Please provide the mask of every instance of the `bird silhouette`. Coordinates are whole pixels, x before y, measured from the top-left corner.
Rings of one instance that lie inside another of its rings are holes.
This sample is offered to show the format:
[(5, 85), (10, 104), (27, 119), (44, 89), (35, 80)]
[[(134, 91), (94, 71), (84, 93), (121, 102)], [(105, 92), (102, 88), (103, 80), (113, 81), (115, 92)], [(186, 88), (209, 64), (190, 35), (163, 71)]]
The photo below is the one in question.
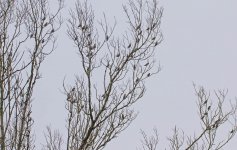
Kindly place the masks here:
[(147, 77), (150, 77), (151, 74), (149, 73), (148, 72)]
[(136, 82), (139, 82), (140, 79), (138, 78), (137, 77)]
[(48, 24), (48, 23), (47, 21), (44, 25), (45, 28)]
[(206, 109), (210, 110), (211, 106), (207, 106), (209, 107)]
[(107, 34), (105, 39), (106, 39), (107, 42), (109, 40), (109, 36)]
[(133, 69), (135, 70), (136, 69), (136, 65), (133, 65)]
[(131, 43), (130, 43), (127, 48), (130, 48), (131, 47)]
[(46, 18), (46, 16), (45, 16), (42, 18), (43, 22)]
[(142, 31), (141, 31), (137, 34), (140, 35), (142, 34)]
[(78, 39), (77, 35), (74, 39), (76, 42)]
[(73, 87), (72, 90), (73, 93), (75, 91), (75, 87)]
[(82, 27), (82, 30), (87, 30), (88, 28), (86, 25)]
[(116, 57), (120, 57), (120, 53), (119, 52), (116, 56)]
[(106, 67), (109, 67), (110, 64), (109, 63), (108, 61)]
[(152, 26), (152, 29), (155, 28), (156, 24), (155, 22)]
[(125, 117), (122, 113), (121, 115), (121, 119), (124, 120)]
[(127, 95), (125, 94), (124, 93), (123, 100), (126, 99)]

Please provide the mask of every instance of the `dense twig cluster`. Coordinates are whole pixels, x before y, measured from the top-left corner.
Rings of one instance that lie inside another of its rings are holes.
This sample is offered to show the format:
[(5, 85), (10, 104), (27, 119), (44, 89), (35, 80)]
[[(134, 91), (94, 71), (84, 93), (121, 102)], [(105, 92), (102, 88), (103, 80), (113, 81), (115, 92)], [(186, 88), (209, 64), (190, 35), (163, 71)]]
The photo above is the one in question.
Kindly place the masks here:
[(33, 134), (31, 133), (33, 122), (34, 122), (31, 116), (32, 110), (32, 95), (36, 80), (40, 78), (39, 68), (46, 55), (50, 53), (45, 51), (45, 47), (48, 43), (52, 43), (52, 51), (54, 48), (55, 40), (54, 35), (54, 31), (58, 30), (62, 22), (55, 24), (55, 20), (62, 7), (62, 3), (60, 1), (58, 11), (54, 14), (49, 14), (47, 7), (47, 0), (25, 0), (21, 1), (7, 0), (1, 0), (0, 5), (0, 150), (21, 150), (28, 149), (26, 150), (34, 149), (34, 141)]

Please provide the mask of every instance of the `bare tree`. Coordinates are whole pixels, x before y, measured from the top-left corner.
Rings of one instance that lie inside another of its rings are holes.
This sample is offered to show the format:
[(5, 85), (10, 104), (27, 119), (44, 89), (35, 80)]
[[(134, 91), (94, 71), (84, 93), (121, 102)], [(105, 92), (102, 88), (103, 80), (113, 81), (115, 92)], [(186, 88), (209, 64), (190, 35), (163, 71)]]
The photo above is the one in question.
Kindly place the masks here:
[(198, 113), (200, 117), (201, 129), (201, 133), (197, 134), (192, 137), (185, 138), (184, 132), (180, 133), (180, 132), (176, 127), (174, 131), (173, 137), (169, 138), (170, 144), (170, 149), (175, 150), (183, 149), (188, 150), (202, 150), (213, 149), (218, 150), (223, 148), (234, 136), (237, 130), (237, 103), (230, 103), (229, 107), (226, 106), (226, 99), (227, 91), (223, 90), (213, 91), (215, 99), (216, 100), (212, 100), (211, 93), (207, 91), (202, 87), (197, 88), (194, 85), (198, 101), (197, 100)]
[[(155, 67), (155, 60), (154, 56), (156, 48), (161, 42), (163, 38), (160, 30), (160, 26), (163, 9), (158, 7), (158, 2), (154, 0), (150, 2), (141, 0), (134, 1), (130, 0), (127, 6), (123, 6), (124, 11), (128, 21), (128, 30), (120, 38), (114, 35), (116, 24), (110, 26), (107, 21), (105, 15), (103, 20), (97, 24), (92, 7), (86, 0), (83, 4), (77, 0), (75, 9), (70, 10), (70, 19), (68, 19), (68, 35), (73, 42), (76, 48), (81, 61), (79, 66), (81, 74), (76, 77), (74, 85), (69, 86), (64, 83), (63, 85), (66, 97), (66, 109), (68, 114), (67, 121), (67, 134), (65, 144), (62, 136), (57, 130), (53, 131), (48, 127), (45, 135), (46, 143), (42, 149), (45, 150), (61, 150), (66, 148), (68, 150), (98, 150), (102, 149), (112, 140), (125, 130), (136, 117), (136, 113), (132, 108), (133, 104), (143, 97), (146, 90), (145, 82), (149, 78), (160, 71), (160, 67)], [(56, 31), (60, 28), (62, 21), (59, 14), (63, 6), (63, 0), (58, 0), (58, 9), (53, 13), (49, 12), (49, 0), (24, 0), (20, 1), (8, 0), (1, 0), (0, 3), (0, 150), (30, 150), (35, 149), (34, 140), (34, 135), (32, 129), (34, 121), (31, 116), (32, 110), (32, 97), (36, 81), (41, 77), (39, 71), (40, 67), (46, 56), (50, 54), (55, 48), (56, 39), (54, 35)], [(189, 150), (210, 149), (221, 149), (235, 136), (237, 129), (237, 118), (236, 113), (237, 107), (237, 103), (230, 103), (231, 109), (226, 109), (225, 105), (227, 92), (223, 90), (214, 91), (215, 101), (211, 99), (211, 93), (206, 91), (203, 87), (195, 88), (195, 91), (198, 98), (197, 106), (201, 125), (201, 132), (191, 137), (186, 137), (183, 131), (175, 128), (173, 136), (167, 139), (170, 141), (170, 149), (176, 150), (183, 149)], [(143, 137), (141, 150), (156, 150), (159, 141), (157, 129), (154, 129), (154, 135), (150, 137), (143, 131), (141, 132)], [(225, 129), (226, 136), (223, 135)], [(218, 136), (221, 131), (222, 135)], [(49, 50), (45, 49), (49, 46)]]
[[(97, 150), (102, 149), (113, 139), (127, 127), (136, 117), (136, 112), (133, 111), (132, 106), (136, 101), (142, 98), (145, 92), (145, 81), (153, 75), (159, 72), (160, 68), (155, 68), (154, 50), (156, 50), (156, 46), (160, 44), (162, 40), (162, 35), (160, 31), (160, 26), (162, 13), (162, 9), (158, 7), (157, 1), (145, 2), (141, 0), (134, 1), (130, 0), (127, 6), (123, 7), (128, 20), (129, 31), (124, 34), (122, 38), (117, 38), (112, 34), (115, 29), (116, 23), (112, 26), (108, 24), (104, 16), (104, 20), (99, 22), (100, 29), (97, 26), (92, 7), (86, 2), (82, 3), (78, 0), (75, 9), (70, 11), (70, 18), (68, 21), (68, 34), (76, 47), (81, 60), (81, 64), (82, 68), (80, 76), (76, 77), (75, 85), (69, 87), (64, 84), (65, 93), (67, 97), (66, 109), (68, 110), (67, 128), (68, 132), (66, 144), (67, 144), (67, 150)], [(98, 80), (100, 74), (102, 74), (100, 80)], [(97, 76), (96, 80), (93, 76)]]
[[(53, 14), (49, 12), (48, 4), (48, 0), (24, 0), (20, 1), (10, 0), (1, 0), (0, 3), (0, 150), (26, 150), (34, 149), (34, 137), (31, 131), (32, 130), (33, 120), (31, 116), (32, 110), (32, 98), (33, 90), (37, 80), (40, 76), (39, 69), (41, 64), (47, 55), (51, 53), (51, 51), (55, 49), (55, 39), (54, 34), (59, 28), (61, 24), (60, 18), (56, 18), (62, 8), (62, 1), (59, 0), (59, 6), (57, 11)], [(47, 45), (51, 46), (51, 50), (47, 51), (45, 49)]]

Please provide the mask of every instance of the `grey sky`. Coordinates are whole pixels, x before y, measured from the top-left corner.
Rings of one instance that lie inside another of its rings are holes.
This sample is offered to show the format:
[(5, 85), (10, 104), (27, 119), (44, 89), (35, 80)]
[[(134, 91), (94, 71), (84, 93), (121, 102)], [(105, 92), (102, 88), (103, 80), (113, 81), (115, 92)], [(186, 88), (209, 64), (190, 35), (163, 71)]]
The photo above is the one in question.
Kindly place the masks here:
[[(172, 135), (172, 129), (176, 126), (183, 129), (186, 134), (192, 136), (194, 132), (198, 133), (200, 126), (197, 113), (196, 104), (196, 99), (192, 83), (193, 81), (198, 85), (202, 85), (208, 89), (229, 89), (228, 99), (234, 99), (237, 94), (237, 87), (236, 82), (237, 72), (236, 68), (237, 64), (237, 2), (234, 0), (169, 0), (160, 0), (160, 6), (164, 7), (164, 14), (161, 27), (164, 35), (164, 40), (157, 50), (156, 56), (162, 67), (162, 71), (147, 82), (147, 94), (138, 102), (134, 108), (140, 112), (138, 117), (124, 133), (117, 139), (108, 145), (107, 150), (134, 149), (139, 146), (141, 136), (138, 130), (143, 129), (149, 133), (155, 125), (158, 128), (160, 140), (159, 149), (168, 148), (166, 137)], [(66, 117), (64, 104), (65, 96), (60, 92), (64, 76), (69, 84), (73, 82), (75, 74), (80, 74), (79, 65), (80, 61), (76, 54), (76, 52), (66, 34), (66, 25), (64, 24), (59, 37), (57, 50), (47, 58), (42, 67), (41, 71), (43, 78), (39, 81), (35, 91), (34, 110), (33, 114), (35, 118), (35, 131), (37, 135), (38, 143), (43, 143), (43, 135), (41, 132), (49, 123), (54, 128), (65, 131), (65, 121)], [(118, 26), (116, 33), (124, 31), (126, 27), (126, 19), (123, 12), (122, 3), (126, 3), (126, 0), (119, 1), (105, 0), (89, 0), (93, 5), (97, 15), (101, 17), (103, 10), (111, 22), (114, 16), (117, 18)], [(237, 148), (237, 137), (225, 149), (231, 150)], [(73, 2), (65, 1), (66, 7), (73, 6)]]

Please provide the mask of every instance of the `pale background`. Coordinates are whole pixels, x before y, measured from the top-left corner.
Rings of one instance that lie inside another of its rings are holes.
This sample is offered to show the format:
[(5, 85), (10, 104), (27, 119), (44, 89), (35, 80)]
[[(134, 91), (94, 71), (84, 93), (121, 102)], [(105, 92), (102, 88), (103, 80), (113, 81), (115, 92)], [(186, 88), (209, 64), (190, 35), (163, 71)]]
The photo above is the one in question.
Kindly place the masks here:
[[(234, 99), (237, 94), (237, 40), (237, 1), (233, 0), (160, 0), (160, 6), (164, 7), (164, 14), (162, 20), (162, 31), (164, 35), (164, 40), (157, 50), (156, 59), (161, 63), (162, 71), (157, 75), (152, 77), (147, 83), (147, 90), (146, 94), (134, 107), (135, 110), (139, 111), (139, 115), (129, 128), (116, 139), (110, 143), (106, 149), (120, 150), (122, 149), (129, 150), (135, 149), (139, 146), (141, 137), (140, 128), (150, 133), (153, 127), (157, 126), (159, 133), (160, 141), (158, 149), (163, 149), (168, 148), (167, 136), (172, 136), (172, 129), (176, 126), (183, 129), (188, 136), (198, 132), (200, 128), (199, 123), (196, 106), (196, 99), (192, 83), (194, 82), (198, 85), (202, 85), (209, 90), (218, 89), (229, 89), (228, 99)], [(82, 73), (79, 69), (80, 60), (76, 53), (76, 49), (72, 45), (66, 34), (66, 23), (63, 24), (58, 41), (58, 48), (46, 60), (42, 66), (41, 71), (43, 78), (39, 81), (35, 90), (33, 112), (33, 116), (35, 120), (35, 126), (34, 130), (37, 136), (36, 144), (39, 145), (44, 142), (43, 132), (48, 124), (65, 134), (65, 122), (66, 116), (64, 107), (65, 103), (65, 97), (62, 93), (62, 83), (65, 76), (68, 84), (73, 83), (74, 75)], [(126, 28), (126, 19), (123, 12), (122, 4), (126, 4), (127, 0), (90, 0), (96, 12), (96, 16), (101, 17), (104, 11), (107, 16), (109, 21), (113, 21), (114, 15), (117, 19), (118, 25), (115, 33), (123, 32)], [(66, 0), (63, 15), (64, 19), (67, 20), (67, 9), (73, 5), (73, 0)], [(237, 137), (235, 137), (225, 149), (230, 150), (236, 149), (237, 145)]]

